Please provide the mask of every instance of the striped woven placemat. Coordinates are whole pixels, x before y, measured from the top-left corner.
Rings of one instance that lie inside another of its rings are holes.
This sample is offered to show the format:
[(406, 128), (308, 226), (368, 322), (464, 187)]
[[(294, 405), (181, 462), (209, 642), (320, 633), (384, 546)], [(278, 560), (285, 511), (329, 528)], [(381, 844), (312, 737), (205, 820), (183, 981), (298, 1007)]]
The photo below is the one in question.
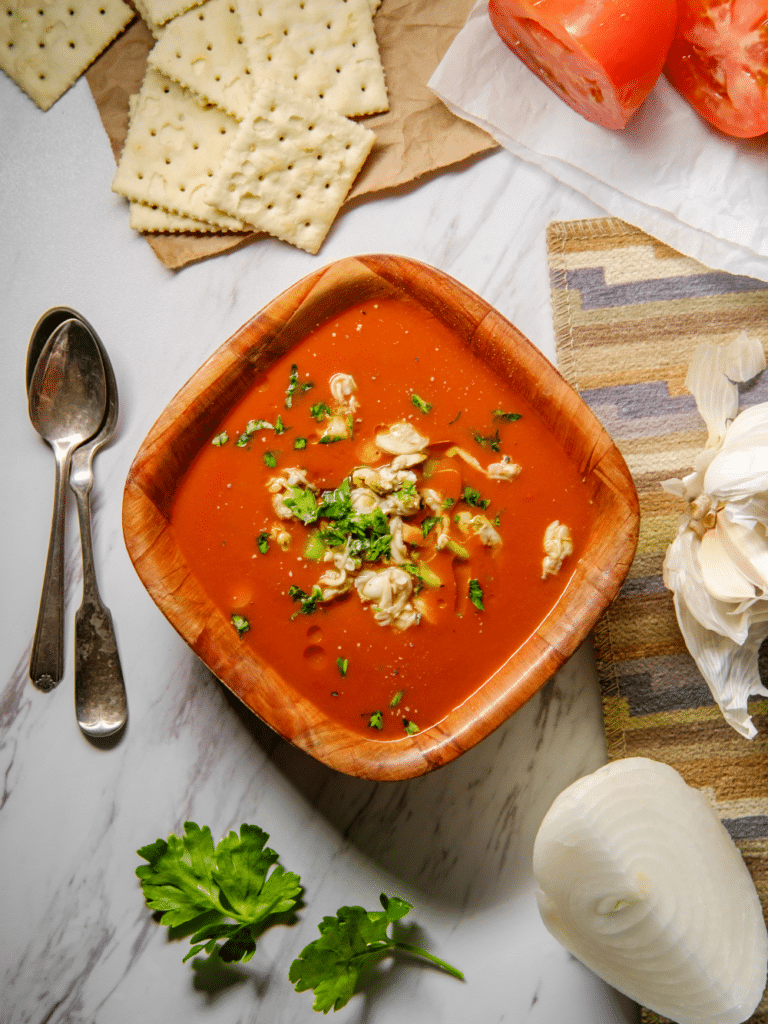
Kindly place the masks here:
[[(691, 353), (703, 341), (720, 344), (731, 340), (743, 329), (768, 345), (768, 283), (713, 271), (615, 218), (551, 223), (547, 236), (558, 368), (600, 419), (624, 455), (639, 493), (641, 520), (638, 550), (625, 584), (596, 627), (593, 636), (603, 703), (605, 732), (609, 759), (641, 755), (671, 764), (692, 785), (706, 793), (745, 857), (768, 915), (768, 699), (752, 699), (749, 706), (759, 735), (750, 742), (726, 724), (681, 637), (670, 594), (662, 582), (662, 562), (682, 509), (681, 501), (661, 490), (661, 480), (690, 473), (695, 455), (705, 446), (706, 430), (684, 382)], [(768, 400), (768, 371), (741, 389), (741, 407)], [(750, 1021), (768, 1024), (768, 993)], [(768, 657), (761, 657), (762, 679), (768, 678)], [(644, 1009), (643, 1020), (650, 1023), (662, 1019)]]

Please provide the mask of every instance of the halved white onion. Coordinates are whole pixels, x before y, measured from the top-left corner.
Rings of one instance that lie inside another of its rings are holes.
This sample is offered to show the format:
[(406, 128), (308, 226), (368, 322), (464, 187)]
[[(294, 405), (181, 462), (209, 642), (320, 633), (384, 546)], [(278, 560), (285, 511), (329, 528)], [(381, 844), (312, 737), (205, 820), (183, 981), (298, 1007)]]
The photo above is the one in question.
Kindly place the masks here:
[(534, 846), (533, 865), (539, 909), (545, 926), (571, 953), (612, 986), (644, 1006), (680, 1024), (739, 1024), (749, 1018), (765, 991), (768, 936), (757, 891), (739, 851), (703, 794), (690, 787), (671, 766), (644, 758), (628, 758), (611, 763), (571, 785), (554, 802), (541, 824)]

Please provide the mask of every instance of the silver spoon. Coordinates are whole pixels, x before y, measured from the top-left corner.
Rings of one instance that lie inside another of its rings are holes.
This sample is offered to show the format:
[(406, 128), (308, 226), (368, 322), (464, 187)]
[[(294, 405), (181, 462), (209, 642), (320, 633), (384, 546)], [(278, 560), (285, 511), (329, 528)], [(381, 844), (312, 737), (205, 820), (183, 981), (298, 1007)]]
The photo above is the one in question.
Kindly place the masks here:
[(76, 617), (75, 682), (75, 699), (77, 720), (82, 730), (89, 736), (106, 737), (118, 732), (127, 722), (127, 700), (111, 614), (101, 602), (95, 576), (90, 527), (90, 494), (93, 484), (93, 459), (96, 453), (112, 439), (118, 420), (118, 389), (111, 363), (101, 339), (86, 319), (69, 307), (53, 307), (42, 315), (32, 333), (28, 347), (26, 376), (28, 389), (35, 366), (47, 339), (55, 328), (66, 319), (79, 319), (89, 330), (98, 344), (106, 375), (107, 393), (107, 409), (100, 428), (93, 438), (74, 451), (70, 475), (70, 485), (76, 497), (80, 524), (84, 566), (83, 601)]
[(46, 342), (35, 365), (28, 393), (30, 419), (37, 430), (52, 448), (56, 462), (54, 501), (50, 540), (30, 665), (30, 677), (43, 690), (51, 690), (63, 677), (64, 529), (67, 481), (73, 451), (96, 432), (102, 422), (106, 408), (106, 377), (99, 348), (90, 332), (78, 319), (67, 319), (56, 328)]
[(107, 405), (104, 419), (97, 433), (73, 453), (69, 484), (76, 498), (80, 528), (83, 563), (83, 598), (75, 619), (75, 706), (77, 721), (83, 733), (94, 738), (104, 738), (119, 732), (127, 723), (127, 699), (112, 618), (109, 609), (102, 603), (96, 580), (90, 525), (90, 495), (93, 485), (93, 460), (96, 453), (113, 438), (118, 418), (118, 390), (111, 363), (104, 347), (96, 333), (92, 332), (99, 346), (107, 382)]

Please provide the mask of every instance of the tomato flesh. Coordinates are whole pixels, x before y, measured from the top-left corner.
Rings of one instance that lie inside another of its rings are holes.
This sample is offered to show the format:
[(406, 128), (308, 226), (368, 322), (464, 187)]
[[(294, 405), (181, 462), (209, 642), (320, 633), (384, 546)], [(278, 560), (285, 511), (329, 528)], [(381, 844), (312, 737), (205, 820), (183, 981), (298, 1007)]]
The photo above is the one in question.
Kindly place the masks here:
[(721, 131), (736, 137), (754, 137), (768, 132), (768, 0), (679, 0), (679, 17), (677, 29), (664, 70), (667, 77), (699, 114)]
[(511, 0), (489, 0), (489, 16), (496, 31), (513, 53), (569, 106), (588, 120), (607, 128), (622, 129), (647, 96), (660, 74), (674, 34), (677, 8), (675, 0)]

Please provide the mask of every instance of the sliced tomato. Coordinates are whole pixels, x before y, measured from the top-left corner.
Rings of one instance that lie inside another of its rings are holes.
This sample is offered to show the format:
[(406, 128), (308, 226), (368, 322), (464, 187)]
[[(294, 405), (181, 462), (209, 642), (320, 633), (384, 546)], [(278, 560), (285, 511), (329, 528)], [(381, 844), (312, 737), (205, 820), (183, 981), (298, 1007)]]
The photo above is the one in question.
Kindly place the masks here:
[(676, 0), (489, 0), (489, 13), (492, 24), (503, 41), (531, 70), (565, 102), (588, 120), (608, 128), (621, 129), (644, 100), (659, 77), (674, 34), (677, 10)]
[(754, 137), (768, 132), (768, 0), (679, 0), (678, 26), (664, 70), (667, 77), (702, 117), (727, 134), (738, 137)]

